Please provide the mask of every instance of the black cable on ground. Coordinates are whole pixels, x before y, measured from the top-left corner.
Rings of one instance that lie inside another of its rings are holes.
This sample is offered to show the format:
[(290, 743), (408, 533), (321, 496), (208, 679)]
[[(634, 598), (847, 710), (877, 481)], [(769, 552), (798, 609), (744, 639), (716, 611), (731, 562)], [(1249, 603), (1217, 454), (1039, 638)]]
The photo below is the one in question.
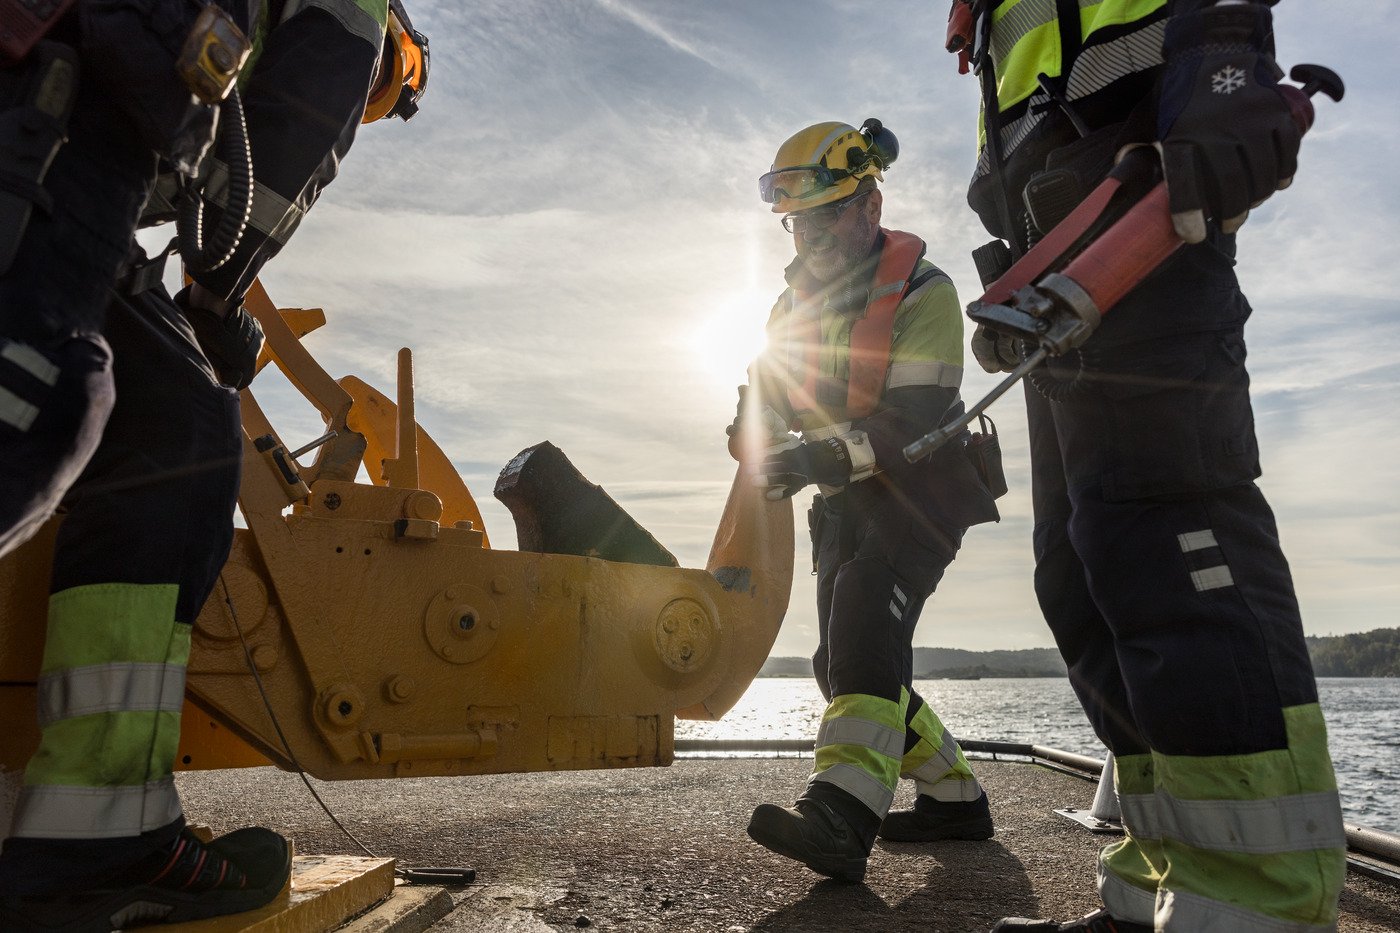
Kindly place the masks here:
[[(265, 708), (288, 759), (292, 764), (311, 795), (337, 828), (370, 858), (380, 858), (346, 827), (341, 822), (312, 785), (306, 772), (293, 751), (276, 715), (252, 657), (225, 579), (221, 572), (219, 580), (234, 628), (238, 635), (248, 669), (252, 675)], [(395, 875), (410, 883), (449, 885), (465, 885), (475, 881), (476, 872), (473, 868), (424, 866), (417, 868), (395, 867)]]

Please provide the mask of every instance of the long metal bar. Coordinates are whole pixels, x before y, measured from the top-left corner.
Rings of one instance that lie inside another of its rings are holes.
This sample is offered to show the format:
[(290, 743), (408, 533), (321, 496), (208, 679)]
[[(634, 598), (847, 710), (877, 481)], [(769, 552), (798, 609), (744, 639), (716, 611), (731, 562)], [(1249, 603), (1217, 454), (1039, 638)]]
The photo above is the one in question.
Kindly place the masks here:
[(960, 433), (979, 415), (1028, 373), (1043, 363), (1050, 353), (1047, 349), (1041, 348), (1026, 358), (983, 398), (972, 406), (960, 417), (954, 421), (938, 428), (906, 446), (902, 451), (907, 461), (913, 462), (932, 452)]

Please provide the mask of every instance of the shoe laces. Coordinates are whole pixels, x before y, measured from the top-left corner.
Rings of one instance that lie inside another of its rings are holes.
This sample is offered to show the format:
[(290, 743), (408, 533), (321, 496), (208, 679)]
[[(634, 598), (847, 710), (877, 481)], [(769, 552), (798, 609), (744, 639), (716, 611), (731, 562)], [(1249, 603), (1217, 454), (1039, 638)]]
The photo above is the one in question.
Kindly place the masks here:
[(172, 845), (169, 857), (149, 884), (159, 887), (199, 892), (218, 889), (227, 890), (241, 889), (247, 887), (247, 878), (239, 868), (226, 858), (203, 843), (191, 833), (184, 831)]

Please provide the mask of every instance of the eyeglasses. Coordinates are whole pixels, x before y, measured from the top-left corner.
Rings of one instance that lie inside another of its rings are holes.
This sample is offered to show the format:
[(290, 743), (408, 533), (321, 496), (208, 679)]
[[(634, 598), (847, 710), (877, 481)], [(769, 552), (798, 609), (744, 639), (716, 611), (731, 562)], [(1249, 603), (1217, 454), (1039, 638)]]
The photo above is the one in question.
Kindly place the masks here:
[(780, 222), (787, 232), (794, 234), (802, 234), (810, 231), (823, 230), (835, 224), (845, 212), (849, 208), (870, 193), (871, 188), (834, 204), (807, 211), (785, 214)]

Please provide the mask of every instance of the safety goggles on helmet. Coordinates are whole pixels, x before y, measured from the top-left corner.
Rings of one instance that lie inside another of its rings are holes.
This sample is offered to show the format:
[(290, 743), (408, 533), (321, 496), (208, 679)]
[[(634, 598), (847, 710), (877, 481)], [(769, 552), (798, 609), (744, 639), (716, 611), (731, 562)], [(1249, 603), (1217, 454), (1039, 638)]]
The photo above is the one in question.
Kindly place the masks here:
[(851, 177), (852, 172), (842, 169), (831, 169), (820, 165), (789, 166), (769, 172), (759, 178), (760, 196), (765, 203), (776, 203), (780, 198), (801, 199), (834, 186), (843, 179)]
[(427, 37), (413, 28), (401, 0), (390, 0), (387, 27), (380, 62), (367, 101), (362, 123), (397, 116), (406, 121), (412, 118), (419, 109), (418, 103), (426, 90), (429, 68), (429, 45)]
[(811, 231), (823, 230), (835, 224), (848, 209), (869, 194), (872, 189), (868, 189), (841, 201), (828, 205), (806, 211), (785, 214), (781, 219), (782, 225), (787, 232), (794, 234), (802, 234)]

